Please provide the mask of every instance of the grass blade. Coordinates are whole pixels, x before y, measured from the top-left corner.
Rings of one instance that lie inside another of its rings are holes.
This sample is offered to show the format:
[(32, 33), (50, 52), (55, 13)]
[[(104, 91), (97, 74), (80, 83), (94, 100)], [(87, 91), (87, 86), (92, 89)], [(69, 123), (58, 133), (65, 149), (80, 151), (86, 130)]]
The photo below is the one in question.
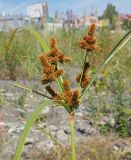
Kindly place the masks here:
[(119, 50), (123, 48), (126, 43), (131, 39), (131, 34), (130, 36), (131, 32), (130, 30), (129, 32), (127, 32), (124, 36), (115, 46), (109, 53), (105, 60), (104, 60), (97, 70), (92, 78), (92, 79), (88, 85), (87, 88), (85, 88), (81, 94), (80, 98), (81, 97), (85, 95), (85, 94), (89, 89), (92, 84), (95, 80), (100, 71), (104, 68), (104, 67), (116, 54)]
[(50, 101), (44, 101), (44, 102), (37, 106), (35, 110), (31, 115), (25, 125), (25, 127), (22, 133), (17, 146), (14, 158), (12, 159), (15, 160), (20, 160), (21, 158), (22, 151), (24, 146), (24, 144), (29, 133), (31, 127), (39, 115), (42, 111), (43, 108), (46, 107), (47, 104), (50, 104)]
[(35, 37), (41, 45), (45, 52), (46, 53), (50, 52), (49, 51), (49, 48), (47, 44), (40, 35), (39, 33), (32, 29), (31, 30), (31, 31)]
[(5, 52), (5, 62), (7, 59), (8, 52), (10, 48), (14, 38), (17, 32), (20, 28), (17, 28), (13, 30), (9, 39)]

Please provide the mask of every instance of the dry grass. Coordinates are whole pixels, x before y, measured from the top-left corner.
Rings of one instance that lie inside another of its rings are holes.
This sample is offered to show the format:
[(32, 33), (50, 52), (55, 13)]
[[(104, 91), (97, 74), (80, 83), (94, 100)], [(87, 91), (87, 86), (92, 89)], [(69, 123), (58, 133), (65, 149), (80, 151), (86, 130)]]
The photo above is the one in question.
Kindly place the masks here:
[[(87, 141), (82, 142), (78, 144), (77, 145), (77, 160), (125, 160), (125, 158), (124, 158), (127, 153), (124, 151), (122, 146), (129, 143), (129, 140), (127, 140), (119, 139), (113, 136), (107, 137), (97, 136), (99, 137), (93, 137), (87, 138)], [(33, 160), (70, 160), (71, 155), (70, 150), (70, 146), (66, 147), (64, 151), (60, 151), (59, 153), (56, 153), (54, 149), (54, 152), (53, 149), (50, 153), (42, 152), (36, 151), (35, 148), (31, 152), (29, 157)], [(121, 147), (117, 149), (114, 149), (115, 144), (117, 144), (120, 143), (121, 145)], [(26, 159), (25, 157), (24, 159)]]

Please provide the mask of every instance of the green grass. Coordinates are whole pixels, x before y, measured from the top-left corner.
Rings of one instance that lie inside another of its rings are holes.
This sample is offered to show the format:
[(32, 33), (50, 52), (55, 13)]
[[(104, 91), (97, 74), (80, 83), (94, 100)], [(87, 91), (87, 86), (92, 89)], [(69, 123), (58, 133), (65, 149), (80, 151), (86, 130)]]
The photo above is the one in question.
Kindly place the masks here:
[[(54, 33), (50, 34), (50, 33), (46, 34), (43, 32), (38, 33), (31, 29), (29, 30), (15, 30), (11, 33), (1, 33), (0, 36), (1, 42), (2, 42), (0, 46), (1, 50), (0, 54), (1, 62), (0, 60), (1, 75), (0, 79), (5, 79), (10, 78), (11, 80), (22, 79), (30, 79), (39, 80), (40, 70), (40, 66), (38, 63), (38, 54), (44, 50), (45, 53), (47, 53), (49, 49), (45, 42), (48, 42), (51, 37), (55, 37), (58, 41), (59, 47), (61, 48), (62, 52), (68, 55), (72, 58), (72, 62), (67, 67), (65, 64), (65, 68), (74, 67), (81, 68), (84, 58), (84, 54), (82, 50), (77, 47), (76, 43), (78, 38), (83, 36), (85, 33), (85, 31), (78, 31), (78, 32), (74, 30), (69, 32), (61, 31)], [(101, 49), (99, 53), (94, 56), (90, 55), (90, 59), (92, 66), (90, 67), (96, 67), (95, 73), (86, 90), (83, 90), (81, 97), (88, 91), (90, 87), (97, 78), (100, 73), (101, 69), (110, 71), (116, 69), (117, 71), (121, 70), (122, 73), (127, 77), (131, 77), (130, 70), (130, 66), (128, 62), (129, 60), (130, 54), (129, 44), (126, 44), (130, 37), (129, 33), (124, 37), (118, 33), (112, 34), (108, 30), (104, 30), (97, 33), (98, 43)], [(19, 141), (14, 159), (16, 160), (20, 159), (25, 140), (29, 132), (30, 128), (42, 109), (42, 106), (39, 107), (36, 110), (31, 116), (27, 122), (24, 130)], [(72, 137), (71, 136), (72, 144), (72, 160), (75, 160), (75, 153), (74, 130), (74, 124), (71, 123), (71, 127)], [(99, 157), (99, 153), (93, 148), (89, 148), (91, 153), (93, 154), (96, 160), (102, 159)], [(121, 52), (120, 55), (115, 56), (115, 58), (111, 61), (109, 66), (106, 67), (106, 65), (114, 56), (117, 52)], [(61, 88), (61, 79), (58, 79), (57, 86), (58, 84), (58, 88)], [(67, 110), (68, 106), (63, 105)], [(6, 42), (8, 43), (4, 43), (3, 38)], [(122, 40), (118, 42), (119, 38)], [(116, 45), (116, 40), (118, 43)], [(120, 38), (123, 37), (123, 39)]]
[[(9, 37), (10, 37), (12, 33), (10, 33), (0, 32), (0, 72), (1, 74), (0, 79), (8, 79), (6, 78), (15, 79), (22, 79), (23, 77), (26, 79), (34, 79), (38, 78), (39, 70), (40, 66), (38, 62), (38, 54), (41, 53), (42, 49), (36, 38), (36, 37), (32, 35), (35, 34), (28, 30), (19, 30), (16, 34), (12, 43), (9, 48), (6, 46), (9, 42)], [(76, 42), (78, 38), (83, 36), (86, 32), (86, 30), (80, 31), (73, 31), (69, 32), (69, 33), (62, 30), (61, 30), (54, 33), (47, 33), (41, 32), (40, 34), (45, 41), (48, 42), (51, 37), (56, 37), (57, 41), (58, 39), (58, 44), (64, 54), (71, 56), (72, 60), (72, 61), (69, 66), (74, 66), (76, 67), (81, 66), (84, 58), (84, 52), (80, 49), (77, 47)], [(103, 30), (105, 31), (100, 31), (96, 34), (98, 41), (99, 45), (101, 49), (100, 53), (94, 57), (90, 58), (92, 64), (93, 62), (96, 67), (101, 62), (102, 62), (105, 57), (106, 57), (108, 52), (113, 46), (113, 44), (115, 44), (117, 40), (121, 38), (123, 34), (119, 33), (112, 34), (107, 30)], [(131, 75), (131, 66), (129, 62), (130, 53), (130, 49), (129, 47), (131, 42), (129, 42), (129, 44), (124, 47), (125, 48), (120, 51), (121, 52), (118, 56), (113, 59), (112, 64), (116, 63), (116, 61), (121, 64), (121, 68), (126, 74)], [(6, 66), (4, 60), (6, 56), (7, 61), (7, 65)], [(6, 52), (7, 48), (8, 50), (8, 56)], [(109, 65), (112, 66), (114, 65)]]

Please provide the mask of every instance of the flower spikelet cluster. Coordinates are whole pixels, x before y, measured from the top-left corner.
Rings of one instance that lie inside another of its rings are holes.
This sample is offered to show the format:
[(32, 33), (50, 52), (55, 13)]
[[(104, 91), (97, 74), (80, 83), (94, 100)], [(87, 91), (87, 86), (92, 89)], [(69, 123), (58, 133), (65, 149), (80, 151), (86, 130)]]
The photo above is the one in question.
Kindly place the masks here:
[(91, 79), (91, 78), (88, 74), (88, 73), (90, 66), (88, 62), (86, 62), (84, 66), (84, 68), (83, 73), (78, 75), (76, 79), (78, 83), (80, 83), (81, 88), (86, 88), (89, 83)]
[(48, 60), (49, 62), (54, 64), (58, 62), (62, 63), (65, 62), (69, 62), (70, 60), (70, 58), (66, 56), (62, 53), (60, 49), (58, 49), (56, 40), (53, 38), (50, 40), (50, 44), (51, 50), (48, 52), (47, 57), (48, 55)]
[(64, 80), (63, 84), (64, 88), (63, 98), (64, 100), (68, 105), (69, 106), (72, 108), (75, 106), (78, 106), (80, 102), (79, 98), (80, 94), (80, 93), (79, 89), (70, 89), (70, 82), (68, 80)]
[(53, 37), (50, 41), (50, 46), (51, 50), (49, 51), (47, 55), (41, 54), (39, 55), (39, 59), (41, 63), (43, 66), (42, 82), (42, 84), (46, 84), (53, 81), (57, 78), (61, 76), (63, 74), (64, 70), (62, 69), (56, 69), (56, 65), (58, 62), (62, 62), (61, 63), (70, 61), (70, 58), (66, 56), (58, 49), (57, 44), (57, 42)]
[(49, 85), (49, 86), (46, 87), (47, 92), (51, 95), (54, 100), (61, 101), (62, 99), (62, 95), (58, 93), (55, 92), (53, 88)]
[(48, 62), (48, 57), (46, 55), (42, 54), (40, 55), (39, 56), (39, 61), (40, 59), (42, 66), (43, 64), (43, 68), (42, 81), (41, 79), (42, 83), (42, 84), (46, 84), (55, 80), (55, 78), (57, 78), (62, 75), (64, 71), (62, 69), (58, 70), (56, 70), (54, 65), (53, 65)]
[(85, 36), (84, 37), (82, 40), (78, 40), (78, 42), (77, 43), (80, 48), (87, 50), (87, 52), (91, 52), (98, 51), (98, 48), (96, 44), (96, 37), (95, 39), (94, 34), (96, 29), (96, 25), (94, 24), (93, 24), (89, 27), (88, 31), (88, 34)]
[(80, 97), (80, 93), (79, 89), (70, 89), (70, 81), (68, 80), (64, 80), (63, 83), (64, 92), (60, 93), (56, 93), (51, 87), (52, 86), (47, 86), (46, 88), (47, 92), (51, 95), (53, 99), (58, 101), (58, 103), (62, 101), (64, 101), (71, 109), (72, 110), (75, 108), (73, 107), (78, 107), (80, 102), (79, 95)]

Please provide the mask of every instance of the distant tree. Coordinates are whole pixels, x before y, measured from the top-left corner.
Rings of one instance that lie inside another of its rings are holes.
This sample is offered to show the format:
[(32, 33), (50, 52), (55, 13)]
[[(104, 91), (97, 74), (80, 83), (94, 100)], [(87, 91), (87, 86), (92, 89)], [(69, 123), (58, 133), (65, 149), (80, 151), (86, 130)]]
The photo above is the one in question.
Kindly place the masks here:
[(108, 19), (110, 24), (110, 28), (113, 29), (115, 29), (117, 19), (118, 13), (116, 10), (116, 7), (114, 6), (110, 3), (107, 5), (107, 7), (104, 12), (102, 18), (104, 19)]

